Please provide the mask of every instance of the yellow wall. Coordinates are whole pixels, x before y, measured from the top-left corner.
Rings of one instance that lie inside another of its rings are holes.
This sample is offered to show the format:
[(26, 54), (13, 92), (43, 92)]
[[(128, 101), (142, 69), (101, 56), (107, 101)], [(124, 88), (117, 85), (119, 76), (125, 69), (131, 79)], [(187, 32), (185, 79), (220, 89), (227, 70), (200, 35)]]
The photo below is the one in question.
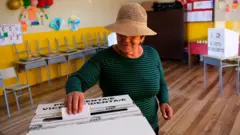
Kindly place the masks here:
[[(60, 44), (64, 44), (63, 38), (65, 35), (68, 39), (71, 46), (72, 44), (72, 37), (75, 36), (77, 37), (77, 41), (80, 41), (80, 37), (82, 33), (86, 34), (89, 33), (93, 34), (95, 32), (100, 32), (102, 33), (107, 30), (102, 27), (93, 27), (89, 28), (80, 29), (76, 32), (73, 32), (69, 30), (66, 30), (58, 32), (47, 32), (43, 33), (27, 34), (24, 35), (24, 39), (29, 41), (29, 44), (31, 48), (35, 53), (36, 51), (35, 40), (37, 39), (38, 40), (41, 47), (43, 47), (47, 45), (47, 38), (50, 39), (51, 44), (51, 48), (55, 48), (56, 46), (54, 39), (54, 38), (58, 37), (57, 38), (61, 39)], [(4, 46), (0, 47), (0, 69), (7, 68), (11, 66), (14, 66), (14, 61), (18, 60), (16, 53), (16, 51), (14, 47), (9, 45), (10, 46)], [(34, 84), (38, 83), (39, 81), (37, 74), (36, 69), (28, 71), (29, 83), (33, 85)], [(50, 68), (51, 78), (56, 78), (57, 76), (57, 70), (56, 65), (51, 65)], [(20, 72), (19, 75), (20, 80), (22, 83), (26, 83), (26, 77), (24, 72)], [(42, 74), (43, 82), (47, 80), (46, 68), (44, 67), (40, 69), (42, 69)], [(66, 64), (61, 64), (62, 75), (66, 75)], [(23, 44), (17, 46), (18, 50), (23, 50), (25, 49), (25, 45)], [(77, 64), (78, 69), (82, 64), (82, 60), (78, 60)], [(15, 81), (11, 80), (9, 80), (5, 82), (7, 85), (11, 84)], [(71, 71), (75, 70), (74, 69), (73, 62), (71, 62)]]
[(186, 23), (185, 26), (185, 41), (190, 41), (203, 40), (207, 40), (208, 32), (208, 28), (212, 28), (214, 27), (214, 23), (212, 22), (201, 22), (199, 23)]
[(220, 27), (224, 27), (228, 29), (233, 30), (240, 33), (240, 21), (233, 21), (229, 20), (231, 21), (222, 21), (218, 23), (221, 23), (217, 26), (214, 25), (219, 22), (215, 22), (193, 23), (186, 23), (185, 26), (185, 40), (188, 41), (205, 40), (207, 40), (208, 32), (208, 28)]
[(240, 33), (240, 21), (237, 21), (233, 20), (235, 21), (228, 20), (230, 21), (226, 21), (226, 28), (236, 31)]

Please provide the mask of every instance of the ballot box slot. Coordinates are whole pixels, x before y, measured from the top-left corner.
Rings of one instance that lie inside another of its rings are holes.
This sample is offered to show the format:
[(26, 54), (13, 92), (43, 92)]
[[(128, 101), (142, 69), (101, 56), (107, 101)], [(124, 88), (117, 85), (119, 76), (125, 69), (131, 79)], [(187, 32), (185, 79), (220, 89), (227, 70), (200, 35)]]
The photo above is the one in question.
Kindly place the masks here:
[[(122, 109), (111, 110), (107, 110), (103, 111), (95, 112), (90, 113), (92, 117), (93, 116), (96, 115), (105, 114), (117, 112), (123, 112), (129, 110), (126, 108), (120, 108)], [(64, 119), (60, 116), (58, 117), (47, 118), (43, 119), (43, 122), (46, 122), (59, 121)]]
[(91, 113), (92, 116), (102, 114), (112, 113), (117, 112), (127, 111), (129, 109), (125, 108), (121, 108), (123, 109), (111, 110), (103, 111), (95, 112)]
[(43, 119), (43, 122), (48, 122), (55, 121), (62, 120), (62, 117), (56, 117), (52, 118), (47, 118)]

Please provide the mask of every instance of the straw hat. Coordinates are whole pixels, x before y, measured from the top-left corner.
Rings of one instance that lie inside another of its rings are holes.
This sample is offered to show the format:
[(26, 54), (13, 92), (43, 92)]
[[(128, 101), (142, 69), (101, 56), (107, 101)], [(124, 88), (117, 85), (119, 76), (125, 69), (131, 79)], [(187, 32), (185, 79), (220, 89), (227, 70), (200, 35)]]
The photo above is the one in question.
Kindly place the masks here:
[(115, 32), (122, 35), (129, 36), (143, 36), (156, 35), (157, 33), (150, 29), (147, 25), (147, 14), (144, 8), (138, 3), (130, 3), (122, 6), (119, 11), (118, 14), (116, 21), (114, 24), (111, 24), (107, 26), (105, 26), (105, 28), (111, 30), (109, 31)]

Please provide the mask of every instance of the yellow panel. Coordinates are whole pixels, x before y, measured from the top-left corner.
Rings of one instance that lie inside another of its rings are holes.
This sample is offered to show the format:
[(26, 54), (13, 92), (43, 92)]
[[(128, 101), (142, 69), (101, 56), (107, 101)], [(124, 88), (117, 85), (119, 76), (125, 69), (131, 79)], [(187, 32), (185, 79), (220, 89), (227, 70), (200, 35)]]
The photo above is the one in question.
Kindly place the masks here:
[(226, 21), (226, 28), (229, 29), (239, 32), (240, 32), (240, 21)]
[(212, 28), (214, 27), (214, 23), (212, 22), (202, 22), (200, 23), (186, 23), (185, 26), (185, 41), (190, 41), (203, 40), (207, 40), (208, 32), (208, 28)]

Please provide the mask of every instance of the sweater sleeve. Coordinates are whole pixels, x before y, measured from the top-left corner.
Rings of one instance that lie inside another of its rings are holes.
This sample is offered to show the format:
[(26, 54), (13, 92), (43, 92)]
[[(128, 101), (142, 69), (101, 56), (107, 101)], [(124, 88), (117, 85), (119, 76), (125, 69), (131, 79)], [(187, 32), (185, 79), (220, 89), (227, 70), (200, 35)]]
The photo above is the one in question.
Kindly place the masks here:
[(84, 92), (96, 84), (99, 79), (101, 68), (100, 69), (100, 64), (99, 62), (95, 60), (90, 58), (77, 72), (73, 74), (69, 77), (65, 86), (67, 94), (74, 91)]
[(159, 68), (160, 76), (160, 89), (158, 94), (157, 95), (158, 101), (159, 99), (160, 104), (164, 103), (168, 103), (169, 105), (169, 99), (168, 88), (165, 80), (164, 73), (161, 61), (160, 62), (160, 58), (158, 62), (159, 63), (158, 68)]
[(164, 103), (168, 103), (169, 105), (169, 98), (168, 87), (166, 83), (163, 69), (161, 60), (158, 53), (155, 49), (151, 48), (153, 49), (153, 53), (157, 61), (157, 65), (159, 70), (160, 76), (160, 89), (158, 94), (157, 95), (157, 99), (158, 99), (160, 104)]

